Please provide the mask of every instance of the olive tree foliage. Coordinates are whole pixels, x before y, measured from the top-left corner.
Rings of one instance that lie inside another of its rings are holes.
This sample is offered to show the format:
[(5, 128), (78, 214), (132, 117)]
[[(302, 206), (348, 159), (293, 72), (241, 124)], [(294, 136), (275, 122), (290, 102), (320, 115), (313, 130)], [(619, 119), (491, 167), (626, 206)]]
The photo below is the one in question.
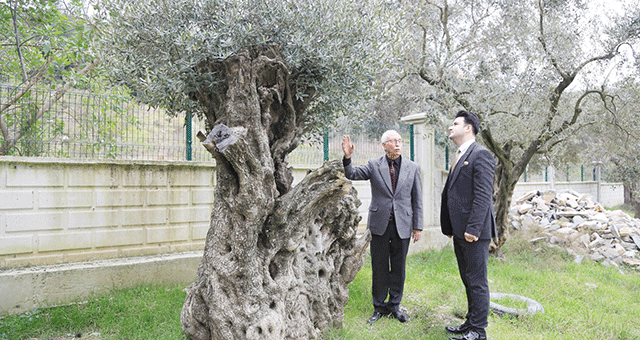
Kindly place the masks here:
[(499, 1), (474, 0), (470, 1), (422, 0), (406, 4), (407, 14), (412, 22), (413, 37), (405, 52), (407, 75), (417, 77), (431, 86), (432, 91), (425, 94), (430, 100), (431, 108), (451, 117), (461, 108), (477, 113), (481, 120), (480, 140), (492, 151), (497, 160), (494, 197), (499, 235), (494, 241), (493, 250), (497, 250), (508, 238), (508, 212), (515, 185), (534, 156), (551, 150), (564, 140), (586, 126), (610, 121), (616, 111), (616, 91), (608, 86), (634, 65), (640, 33), (640, 12), (636, 3), (614, 1), (604, 2), (575, 0)]
[(341, 116), (359, 117), (358, 104), (371, 96), (376, 85), (374, 76), (391, 66), (391, 48), (398, 39), (395, 35), (404, 32), (392, 6), (381, 1), (231, 0), (226, 1), (196, 0), (148, 1), (106, 0), (100, 12), (107, 25), (107, 36), (101, 48), (115, 79), (133, 89), (137, 97), (151, 105), (165, 107), (173, 114), (193, 114), (205, 118), (212, 131), (198, 135), (216, 160), (215, 202), (202, 260), (194, 283), (189, 287), (181, 315), (182, 330), (192, 339), (288, 339), (317, 338), (325, 328), (340, 326), (348, 296), (347, 286), (361, 267), (369, 235), (358, 237), (356, 231), (360, 219), (356, 192), (344, 175), (340, 161), (330, 162), (309, 174), (295, 188), (287, 157), (304, 136), (315, 133)]
[(625, 204), (631, 207), (635, 212), (635, 218), (640, 217), (640, 147), (638, 143), (640, 139), (640, 120), (638, 119), (640, 111), (640, 104), (638, 100), (640, 93), (640, 83), (637, 78), (640, 74), (640, 67), (635, 72), (615, 84), (618, 101), (618, 107), (616, 107), (616, 115), (610, 117), (608, 124), (594, 124), (572, 137), (579, 140), (582, 148), (576, 151), (581, 157), (589, 162), (602, 164), (607, 170), (608, 180), (623, 182), (625, 195)]
[[(29, 153), (24, 150), (16, 149), (22, 138), (40, 136), (38, 124), (56, 102), (60, 100), (67, 91), (74, 87), (85, 87), (99, 61), (91, 48), (91, 41), (97, 37), (99, 29), (89, 20), (83, 4), (77, 1), (51, 0), (0, 0), (0, 77), (5, 78), (7, 91), (0, 107), (0, 155), (19, 154)], [(49, 94), (43, 98), (34, 98), (33, 91), (38, 83), (48, 85)]]
[(362, 117), (362, 110), (354, 110), (376, 91), (375, 74), (393, 67), (394, 45), (403, 33), (401, 21), (394, 16), (394, 6), (379, 0), (358, 3), (336, 0), (318, 2), (250, 0), (236, 1), (164, 1), (142, 2), (105, 0), (102, 14), (110, 21), (112, 38), (103, 46), (111, 61), (110, 66), (116, 78), (134, 89), (140, 99), (152, 105), (165, 107), (173, 114), (189, 113), (206, 117), (211, 124), (217, 120), (191, 97), (202, 85), (210, 88), (213, 93), (218, 93), (224, 75), (218, 70), (202, 71), (202, 65), (220, 62), (246, 46), (265, 45), (276, 45), (287, 67), (291, 82), (296, 85), (292, 90), (294, 99), (307, 105), (301, 125), (302, 133), (312, 133), (333, 122), (338, 115), (346, 115), (356, 120)]

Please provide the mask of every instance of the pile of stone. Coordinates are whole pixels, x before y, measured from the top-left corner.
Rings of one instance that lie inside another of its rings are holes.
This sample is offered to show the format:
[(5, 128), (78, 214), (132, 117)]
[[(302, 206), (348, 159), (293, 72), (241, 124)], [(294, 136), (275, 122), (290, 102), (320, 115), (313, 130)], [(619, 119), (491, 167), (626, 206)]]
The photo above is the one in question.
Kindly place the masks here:
[(528, 230), (533, 232), (535, 237), (529, 241), (533, 243), (546, 242), (551, 245), (564, 247), (575, 256), (576, 262), (581, 262), (585, 257), (608, 266), (617, 266), (625, 264), (640, 270), (640, 219), (635, 219), (620, 210), (612, 211), (605, 210), (588, 195), (584, 194), (579, 194), (571, 190), (557, 191), (549, 190), (544, 192), (534, 191), (526, 194), (514, 202), (509, 213), (511, 226), (518, 230)]

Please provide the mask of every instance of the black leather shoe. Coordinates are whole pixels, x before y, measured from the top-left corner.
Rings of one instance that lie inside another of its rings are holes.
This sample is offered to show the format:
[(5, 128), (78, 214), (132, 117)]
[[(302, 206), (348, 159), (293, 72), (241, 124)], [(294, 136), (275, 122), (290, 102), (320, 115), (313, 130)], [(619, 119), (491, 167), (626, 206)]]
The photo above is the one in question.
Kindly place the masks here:
[(448, 339), (450, 340), (486, 340), (486, 336), (482, 336), (477, 332), (474, 330), (470, 330), (465, 333), (465, 334), (458, 337), (452, 337)]
[(384, 315), (382, 312), (378, 311), (374, 311), (373, 315), (369, 318), (368, 323), (368, 324), (372, 324), (378, 321)]
[(395, 311), (397, 312), (392, 312), (393, 317), (397, 319), (399, 321), (403, 323), (407, 321), (408, 321), (409, 317), (408, 318), (407, 314), (401, 311)]
[(455, 334), (462, 334), (466, 333), (469, 329), (469, 326), (466, 324), (461, 324), (463, 325), (455, 326), (446, 326), (445, 329), (447, 332)]

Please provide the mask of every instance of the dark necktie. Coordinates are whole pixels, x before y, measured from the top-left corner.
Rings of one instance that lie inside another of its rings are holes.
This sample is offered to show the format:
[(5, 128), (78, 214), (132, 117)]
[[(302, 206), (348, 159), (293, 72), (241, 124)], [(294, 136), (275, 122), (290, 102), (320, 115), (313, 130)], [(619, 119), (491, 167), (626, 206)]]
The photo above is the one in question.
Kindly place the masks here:
[(393, 161), (391, 161), (389, 165), (390, 171), (390, 175), (392, 187), (392, 193), (395, 194), (396, 184), (396, 175), (395, 166), (394, 168), (395, 162)]

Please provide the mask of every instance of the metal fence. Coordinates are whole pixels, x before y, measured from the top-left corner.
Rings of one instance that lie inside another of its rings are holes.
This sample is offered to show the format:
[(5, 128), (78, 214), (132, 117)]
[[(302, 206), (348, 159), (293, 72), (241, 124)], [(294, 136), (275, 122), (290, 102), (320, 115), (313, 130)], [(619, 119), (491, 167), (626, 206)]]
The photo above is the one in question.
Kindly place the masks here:
[[(99, 93), (95, 91), (72, 89), (68, 91), (58, 100), (51, 99), (60, 85), (46, 81), (40, 81), (19, 100), (1, 113), (3, 121), (7, 126), (7, 137), (15, 145), (6, 155), (66, 158), (95, 159), (160, 160), (177, 161), (181, 160), (214, 161), (195, 136), (198, 130), (206, 133), (205, 122), (195, 118), (190, 120), (182, 116), (170, 117), (163, 109), (156, 109), (137, 103), (128, 93), (115, 91)], [(288, 160), (292, 166), (320, 166), (325, 160), (342, 158), (342, 131), (334, 131), (326, 134), (322, 140), (303, 143), (289, 155)], [(378, 136), (374, 137), (357, 134), (352, 136), (356, 149), (353, 161), (360, 165), (371, 158), (379, 157), (383, 152)], [(0, 74), (0, 104), (6, 104), (24, 88), (22, 84), (4, 78)], [(401, 131), (404, 140), (409, 141), (409, 134)], [(0, 144), (5, 142), (5, 136), (0, 134)], [(39, 113), (42, 108), (50, 105), (49, 109)], [(404, 143), (408, 153), (410, 143)]]
[[(126, 93), (117, 91), (98, 93), (86, 90), (70, 89), (58, 101), (53, 98), (59, 85), (42, 81), (31, 88), (22, 98), (2, 112), (2, 119), (6, 126), (6, 135), (0, 135), (0, 143), (4, 143), (7, 137), (15, 145), (6, 155), (69, 158), (158, 160), (189, 160), (207, 161), (212, 160), (211, 155), (202, 148), (194, 148), (190, 157), (187, 152), (186, 130), (189, 125), (184, 117), (170, 117), (163, 109), (154, 109), (137, 103)], [(0, 78), (0, 104), (5, 105), (18, 93), (23, 90), (23, 85)], [(203, 121), (192, 119), (193, 131), (205, 130)], [(41, 112), (43, 107), (49, 107), (47, 111)]]
[[(596, 181), (596, 173), (597, 169), (595, 164), (586, 164), (584, 165), (563, 165), (557, 168), (547, 167), (533, 170), (527, 169), (520, 179), (523, 182), (579, 182)], [(605, 167), (601, 167), (601, 180), (608, 181), (610, 176), (609, 169)]]
[[(381, 144), (380, 136), (372, 136), (369, 134), (355, 134), (344, 131), (330, 131), (325, 135), (323, 139), (312, 143), (304, 143), (297, 147), (288, 157), (288, 162), (293, 165), (304, 166), (318, 166), (327, 160), (331, 160), (342, 159), (343, 155), (342, 145), (342, 139), (345, 134), (349, 134), (352, 142), (355, 148), (352, 158), (352, 162), (357, 165), (365, 164), (369, 159), (377, 158), (385, 154)], [(404, 157), (411, 157), (410, 151), (412, 147), (411, 138), (411, 133), (403, 131), (399, 131), (404, 142), (403, 147), (403, 153)]]

